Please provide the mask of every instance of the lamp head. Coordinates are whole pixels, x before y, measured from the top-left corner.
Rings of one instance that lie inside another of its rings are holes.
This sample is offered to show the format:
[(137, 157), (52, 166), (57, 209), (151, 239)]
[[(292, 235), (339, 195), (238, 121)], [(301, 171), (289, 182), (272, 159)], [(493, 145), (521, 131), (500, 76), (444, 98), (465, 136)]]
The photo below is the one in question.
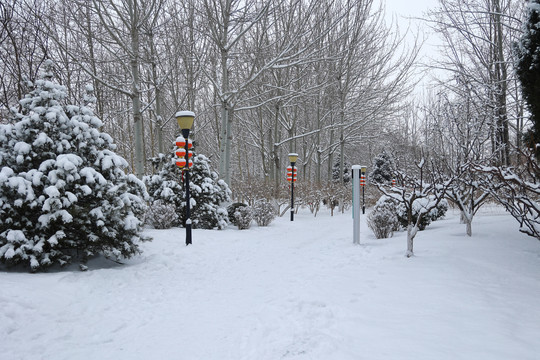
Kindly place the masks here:
[(290, 153), (288, 154), (289, 160), (292, 163), (296, 163), (296, 162), (298, 158), (298, 154), (296, 153)]
[(193, 125), (195, 115), (193, 112), (189, 111), (180, 111), (175, 114), (179, 127), (183, 130), (191, 130), (191, 129)]

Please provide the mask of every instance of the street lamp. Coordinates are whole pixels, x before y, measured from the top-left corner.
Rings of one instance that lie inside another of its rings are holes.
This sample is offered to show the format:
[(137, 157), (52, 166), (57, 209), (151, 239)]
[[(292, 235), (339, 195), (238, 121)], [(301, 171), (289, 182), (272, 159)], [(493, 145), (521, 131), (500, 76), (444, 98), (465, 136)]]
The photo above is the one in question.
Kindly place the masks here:
[(287, 179), (291, 184), (291, 205), (290, 220), (294, 222), (294, 182), (296, 182), (297, 178), (297, 170), (295, 166), (296, 162), (298, 158), (298, 154), (296, 153), (292, 153), (288, 154), (290, 165), (287, 169)]
[(361, 173), (360, 184), (362, 188), (362, 214), (365, 214), (365, 187), (366, 173), (367, 167), (365, 166), (361, 166)]
[(185, 151), (183, 152), (187, 158), (183, 161), (184, 166), (187, 165), (185, 172), (185, 189), (186, 211), (186, 221), (185, 225), (186, 231), (186, 246), (192, 243), (192, 225), (190, 207), (190, 177), (189, 168), (191, 164), (189, 158), (190, 153), (189, 149), (190, 147), (189, 134), (191, 129), (193, 125), (195, 114), (190, 111), (180, 111), (175, 114), (178, 124), (181, 129), (182, 134), (184, 141)]

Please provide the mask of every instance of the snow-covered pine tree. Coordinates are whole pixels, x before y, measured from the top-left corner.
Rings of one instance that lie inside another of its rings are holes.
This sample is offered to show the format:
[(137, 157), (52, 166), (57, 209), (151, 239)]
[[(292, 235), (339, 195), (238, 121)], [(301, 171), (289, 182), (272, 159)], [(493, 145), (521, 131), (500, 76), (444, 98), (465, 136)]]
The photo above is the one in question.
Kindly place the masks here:
[(516, 44), (515, 48), (518, 60), (516, 66), (516, 71), (521, 83), (522, 92), (530, 111), (530, 119), (533, 123), (533, 127), (525, 137), (529, 148), (536, 149), (536, 157), (540, 158), (540, 146), (535, 144), (540, 144), (540, 86), (538, 85), (540, 82), (540, 0), (529, 0), (527, 5), (528, 13), (528, 19), (525, 25), (524, 32), (520, 42)]
[[(160, 154), (158, 156), (150, 159), (155, 169), (158, 169), (157, 174), (143, 177), (143, 179), (150, 197), (151, 207), (157, 202), (162, 205), (173, 207), (175, 213), (173, 221), (170, 226), (181, 226), (180, 217), (183, 207), (184, 196), (182, 184), (182, 177), (181, 170), (175, 164), (174, 154)], [(148, 223), (153, 223), (154, 219), (149, 219)]]
[(372, 162), (371, 172), (370, 170), (368, 177), (369, 182), (375, 184), (382, 184), (386, 185), (390, 184), (394, 176), (395, 168), (394, 160), (390, 153), (384, 150), (374, 158)]
[[(20, 101), (22, 112), (12, 109), (10, 124), (0, 127), (0, 261), (11, 265), (21, 263), (29, 266), (34, 271), (56, 264), (64, 265), (76, 259), (84, 261), (90, 257), (99, 254), (116, 259), (123, 257), (127, 258), (139, 252), (139, 242), (148, 239), (140, 235), (142, 217), (146, 206), (143, 199), (147, 196), (144, 184), (132, 175), (126, 175), (123, 170), (128, 164), (124, 159), (116, 154), (112, 138), (99, 130), (102, 125), (89, 106), (62, 105), (66, 95), (65, 88), (52, 81), (52, 61), (47, 61), (43, 76), (33, 85), (33, 90)], [(91, 101), (92, 95), (86, 98)]]
[[(216, 172), (210, 170), (210, 160), (202, 154), (194, 155), (193, 162), (193, 166), (191, 170), (190, 187), (193, 204), (191, 214), (194, 228), (211, 229), (224, 229), (228, 224), (228, 214), (225, 204), (230, 202), (231, 192), (226, 182), (219, 178)], [(182, 217), (185, 218), (185, 211), (182, 211)], [(186, 202), (183, 202), (184, 207)]]
[[(210, 229), (224, 229), (228, 223), (228, 216), (225, 203), (230, 202), (231, 191), (226, 183), (218, 177), (216, 172), (211, 171), (209, 159), (201, 154), (192, 156), (193, 166), (190, 170), (191, 217), (193, 228)], [(152, 160), (155, 167), (159, 170), (158, 174), (145, 177), (144, 179), (153, 202), (159, 200), (174, 205), (179, 221), (178, 226), (185, 223), (185, 195), (181, 171), (175, 164), (175, 155), (172, 151), (169, 155), (161, 154)]]
[[(350, 182), (351, 178), (351, 167), (349, 163), (345, 160), (344, 162), (343, 177), (343, 184), (346, 184)], [(332, 178), (333, 182), (339, 182), (340, 176), (340, 160), (338, 159), (334, 164), (332, 170)]]

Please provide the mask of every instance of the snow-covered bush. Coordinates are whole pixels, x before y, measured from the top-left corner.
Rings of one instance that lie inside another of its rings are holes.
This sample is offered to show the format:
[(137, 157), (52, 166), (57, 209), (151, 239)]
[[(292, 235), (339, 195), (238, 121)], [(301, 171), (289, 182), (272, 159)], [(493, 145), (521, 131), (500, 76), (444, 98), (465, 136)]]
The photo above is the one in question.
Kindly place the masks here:
[(273, 206), (268, 201), (264, 200), (258, 200), (253, 207), (253, 217), (256, 222), (259, 226), (267, 226), (274, 220), (276, 216), (276, 212)]
[(170, 203), (161, 200), (157, 200), (149, 206), (146, 216), (146, 223), (150, 224), (156, 229), (168, 229), (172, 227), (178, 223), (178, 216), (175, 211), (175, 207)]
[(248, 205), (243, 203), (238, 202), (232, 204), (227, 207), (228, 218), (230, 223), (235, 226), (238, 226), (237, 221), (236, 223), (235, 213), (239, 207), (245, 207)]
[[(206, 156), (200, 154), (192, 156), (193, 166), (190, 170), (191, 219), (193, 228), (206, 229), (224, 229), (228, 223), (227, 211), (223, 204), (230, 201), (230, 190), (226, 183), (218, 177), (217, 173), (210, 170), (209, 160)], [(159, 200), (174, 207), (179, 220), (173, 225), (185, 225), (185, 206), (184, 173), (175, 165), (176, 159), (173, 151), (169, 155), (161, 154), (151, 160), (155, 168), (160, 169), (157, 175), (147, 176), (143, 178), (153, 202)]]
[(251, 207), (247, 206), (242, 206), (237, 208), (234, 214), (235, 221), (237, 225), (239, 230), (248, 229), (251, 227), (251, 223), (253, 219), (253, 211)]
[[(102, 123), (88, 106), (62, 105), (66, 95), (66, 89), (52, 81), (52, 62), (47, 62), (45, 74), (33, 85), (33, 90), (20, 101), (22, 110), (11, 109), (10, 125), (0, 125), (0, 261), (9, 265), (20, 264), (28, 265), (34, 271), (56, 264), (65, 265), (76, 259), (84, 261), (89, 257), (100, 254), (117, 259), (121, 257), (127, 258), (139, 252), (139, 242), (146, 239), (139, 234), (146, 206), (144, 200), (148, 197), (144, 184), (132, 175), (126, 175), (122, 169), (128, 166), (127, 162), (113, 151), (116, 147), (109, 135), (101, 132)], [(88, 102), (92, 99), (92, 88), (88, 87)]]
[[(440, 201), (438, 205), (422, 217), (420, 223), (418, 224), (418, 228), (420, 231), (424, 230), (432, 222), (437, 220), (443, 217), (448, 209), (448, 202), (444, 199)], [(419, 213), (425, 209), (430, 202), (434, 201), (433, 195), (428, 197), (416, 199), (413, 203), (412, 219), (412, 223), (416, 223)], [(408, 224), (408, 220), (407, 213), (406, 209), (404, 205), (400, 203), (396, 206), (398, 220), (402, 227), (406, 228)]]
[[(409, 222), (405, 205), (390, 197), (386, 196), (382, 196), (378, 201), (376, 206), (380, 206), (383, 204), (388, 204), (387, 207), (395, 209), (395, 213), (399, 224), (402, 228), (406, 228)], [(423, 216), (418, 226), (418, 230), (424, 230), (432, 222), (444, 217), (448, 209), (448, 202), (444, 199), (442, 199), (435, 208), (431, 209), (428, 213)], [(414, 199), (412, 213), (412, 223), (415, 224), (418, 218), (418, 214), (426, 208), (429, 204), (435, 200), (433, 196), (429, 196), (429, 197)]]
[(384, 201), (384, 196), (381, 201), (377, 202), (372, 211), (367, 215), (367, 222), (368, 226), (374, 233), (377, 239), (392, 237), (394, 232), (399, 228), (399, 224), (396, 212), (396, 204), (391, 201)]

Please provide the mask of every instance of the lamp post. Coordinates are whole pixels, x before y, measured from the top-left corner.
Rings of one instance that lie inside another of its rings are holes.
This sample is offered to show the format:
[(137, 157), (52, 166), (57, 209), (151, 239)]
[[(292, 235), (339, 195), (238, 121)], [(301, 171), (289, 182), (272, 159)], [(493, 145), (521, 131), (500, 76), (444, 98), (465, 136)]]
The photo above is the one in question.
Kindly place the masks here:
[(186, 221), (185, 225), (186, 231), (186, 246), (192, 243), (192, 225), (190, 207), (190, 184), (189, 161), (189, 139), (188, 139), (190, 131), (193, 125), (195, 114), (190, 111), (178, 111), (175, 116), (177, 120), (178, 124), (181, 129), (182, 135), (185, 139), (185, 152), (187, 159), (186, 164), (187, 166), (185, 172), (185, 189), (186, 211)]
[(360, 184), (362, 188), (362, 214), (365, 214), (365, 187), (366, 173), (367, 167), (365, 166), (361, 166), (361, 173)]
[(287, 168), (287, 179), (291, 184), (291, 202), (290, 221), (294, 221), (294, 182), (296, 182), (297, 178), (297, 173), (295, 165), (298, 158), (298, 154), (296, 153), (290, 153), (288, 155), (290, 163), (290, 167)]

